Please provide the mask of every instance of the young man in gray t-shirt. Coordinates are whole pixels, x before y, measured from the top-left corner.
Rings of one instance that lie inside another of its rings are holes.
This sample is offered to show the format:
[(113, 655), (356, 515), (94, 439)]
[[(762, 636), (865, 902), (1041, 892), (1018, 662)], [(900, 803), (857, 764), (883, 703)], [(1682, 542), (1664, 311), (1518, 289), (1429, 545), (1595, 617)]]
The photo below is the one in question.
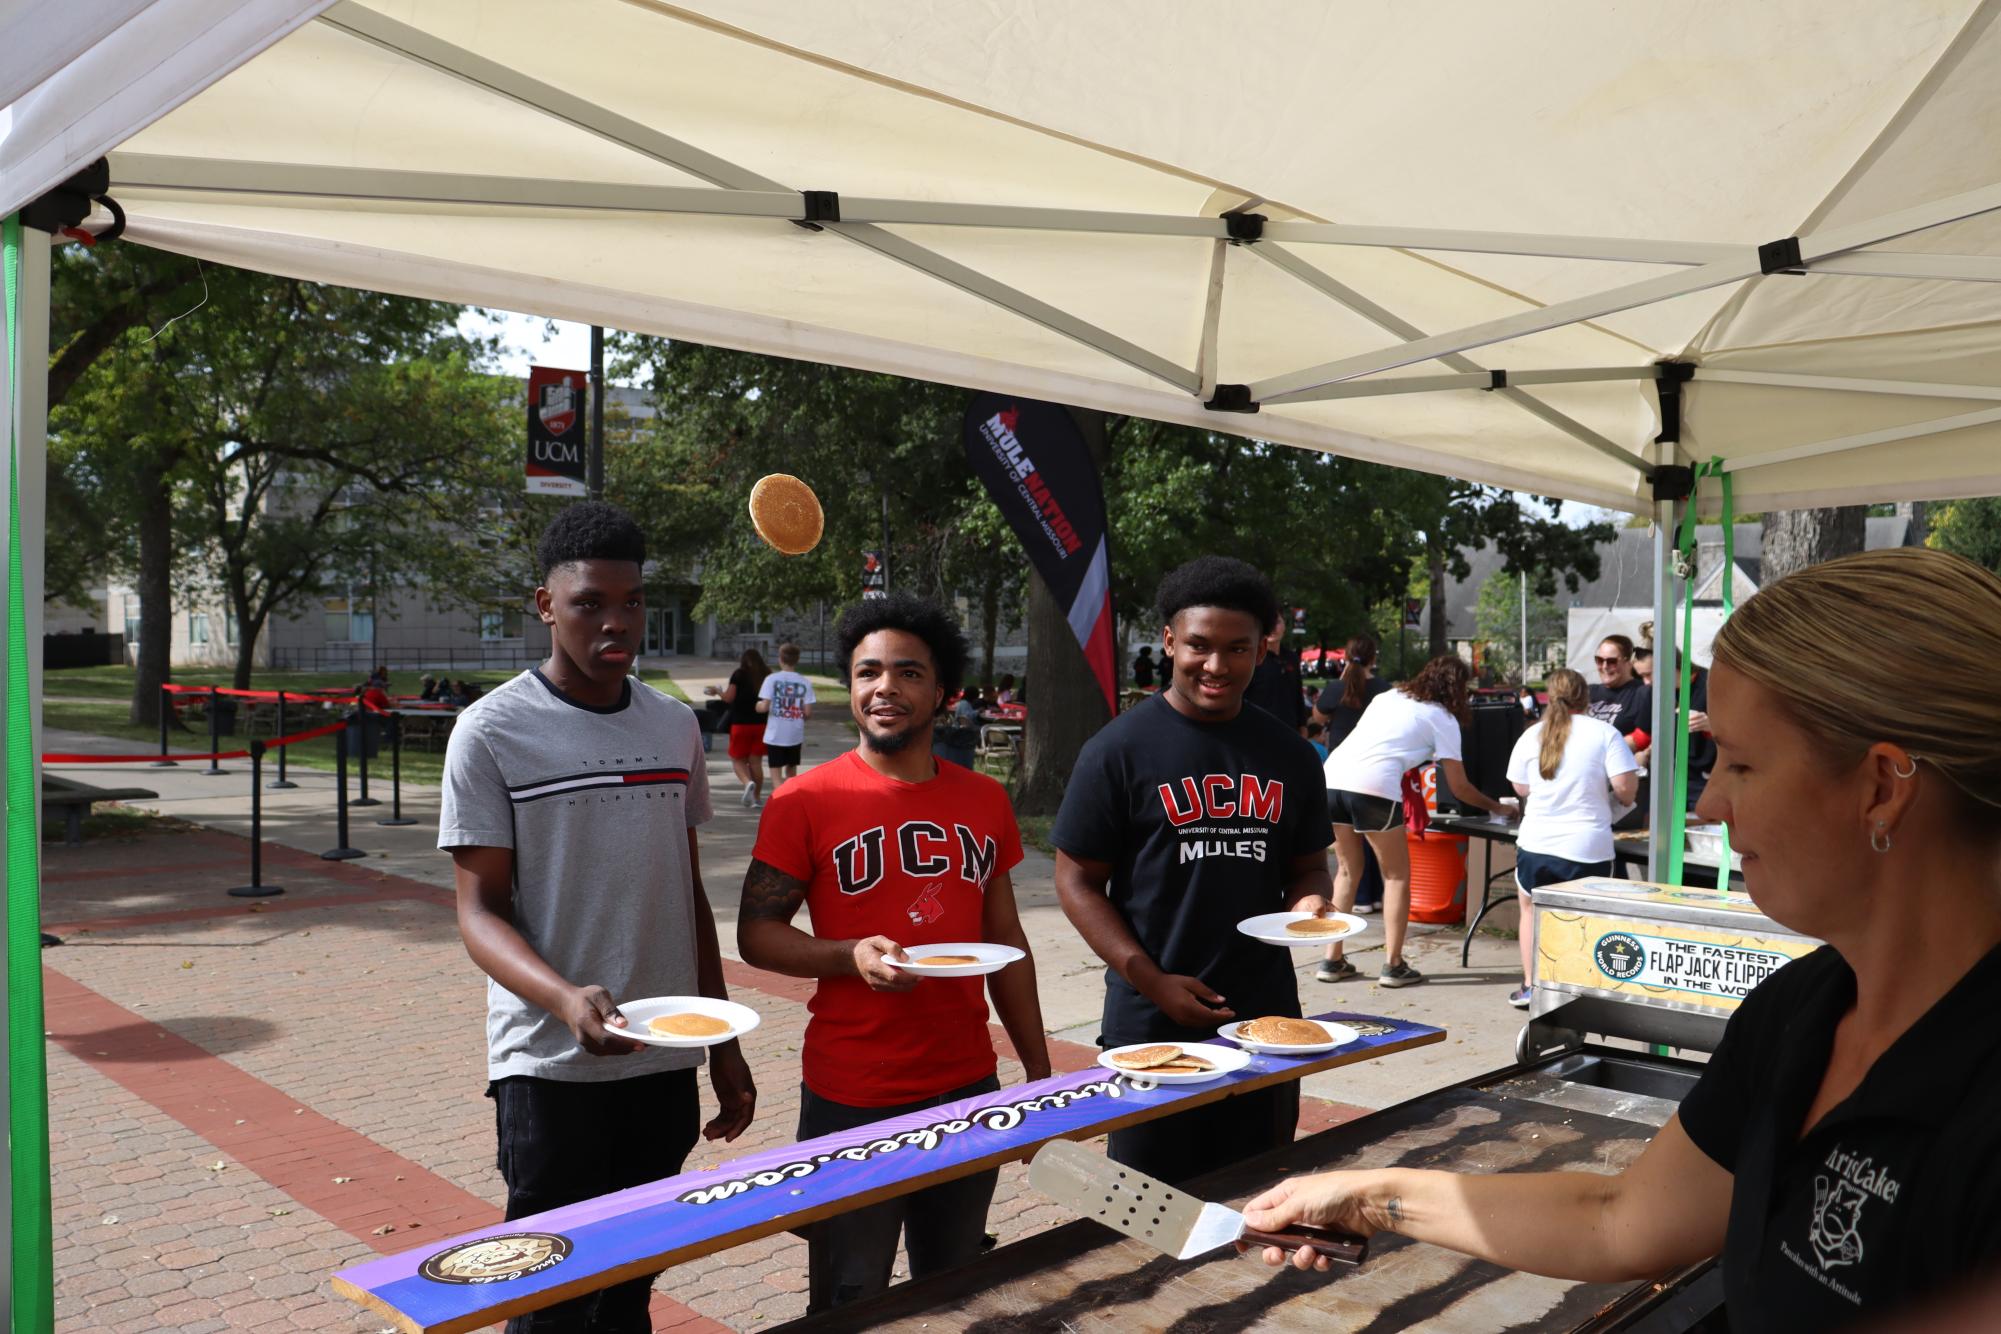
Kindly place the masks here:
[[(696, 1141), (700, 1104), (694, 1076), (704, 1050), (647, 1046), (622, 1037), (618, 1001), (662, 995), (727, 996), (713, 917), (699, 877), (696, 828), (713, 816), (698, 725), (689, 707), (629, 677), (643, 620), (643, 537), (629, 516), (608, 505), (589, 501), (565, 508), (542, 535), (537, 611), (552, 633), (549, 659), (485, 695), (458, 717), (447, 753), (439, 841), (455, 862), (459, 926), (470, 957), (488, 974), (488, 1069), (510, 1220), (676, 1174)], [(510, 1321), (509, 1332), (646, 1330), (650, 1275)], [(732, 1141), (753, 1119), (756, 1090), (735, 1041), (705, 1049), (721, 1112), (699, 1133)]]

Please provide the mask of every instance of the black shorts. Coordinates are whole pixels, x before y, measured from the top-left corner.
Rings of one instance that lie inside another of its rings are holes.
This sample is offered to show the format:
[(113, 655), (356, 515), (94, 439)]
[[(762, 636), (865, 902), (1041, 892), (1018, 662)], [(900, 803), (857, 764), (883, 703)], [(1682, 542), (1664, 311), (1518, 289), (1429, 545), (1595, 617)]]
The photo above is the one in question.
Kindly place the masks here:
[(766, 756), (767, 766), (771, 768), (796, 768), (799, 764), (803, 743), (787, 746), (766, 743)]
[(1334, 824), (1351, 826), (1359, 833), (1378, 833), (1392, 831), (1404, 822), (1401, 802), (1366, 794), (1331, 788), (1328, 793), (1331, 818)]

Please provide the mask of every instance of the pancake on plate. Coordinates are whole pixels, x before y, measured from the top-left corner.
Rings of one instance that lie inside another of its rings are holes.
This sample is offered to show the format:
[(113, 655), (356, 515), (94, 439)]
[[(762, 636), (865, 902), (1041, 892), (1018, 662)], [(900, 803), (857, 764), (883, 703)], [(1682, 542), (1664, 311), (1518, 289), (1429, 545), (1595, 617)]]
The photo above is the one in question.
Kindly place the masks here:
[(1268, 1045), (1322, 1045), (1330, 1041), (1330, 1034), (1319, 1024), (1309, 1020), (1278, 1016), (1266, 1016), (1239, 1025), (1237, 1031), (1239, 1035), (1257, 1043)]
[(1193, 1073), (1214, 1071), (1216, 1067), (1213, 1061), (1192, 1051), (1183, 1050), (1177, 1057), (1165, 1063), (1149, 1067), (1144, 1072), (1149, 1074), (1168, 1073)]
[(754, 486), (749, 499), (749, 510), (754, 528), (761, 539), (784, 555), (801, 555), (811, 551), (818, 543), (823, 533), (824, 517), (817, 496), (806, 483), (789, 474), (771, 474), (760, 479)]
[(1346, 924), (1337, 919), (1315, 917), (1287, 923), (1285, 929), (1288, 934), (1302, 936), (1314, 936), (1334, 934), (1347, 934), (1348, 928)]
[(658, 1016), (648, 1021), (648, 1028), (657, 1035), (671, 1037), (711, 1037), (729, 1032), (731, 1027), (727, 1021), (710, 1015), (690, 1012)]
[(1137, 1070), (1151, 1069), (1184, 1059), (1186, 1055), (1180, 1046), (1163, 1044), (1134, 1049), (1109, 1056), (1111, 1063), (1124, 1069)]
[(981, 963), (979, 956), (969, 955), (947, 954), (915, 957), (909, 961), (920, 965), (943, 966), (955, 966)]

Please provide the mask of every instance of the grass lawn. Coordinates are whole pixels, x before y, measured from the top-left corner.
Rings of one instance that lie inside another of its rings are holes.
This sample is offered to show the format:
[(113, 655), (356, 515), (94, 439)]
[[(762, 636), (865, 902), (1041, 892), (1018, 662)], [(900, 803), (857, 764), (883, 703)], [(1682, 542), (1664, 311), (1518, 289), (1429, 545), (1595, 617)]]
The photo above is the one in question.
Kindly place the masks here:
[[(134, 753), (157, 751), (158, 729), (133, 726), (127, 722), (134, 669), (127, 667), (94, 667), (48, 672), (44, 679), (43, 726), (86, 732), (135, 742)], [(252, 688), (260, 690), (299, 690), (356, 684), (351, 673), (260, 672), (253, 679)], [(413, 782), (435, 784), (442, 778), (443, 740), (428, 749), (414, 744), (405, 748), (402, 759), (403, 777)], [(289, 746), (287, 764), (328, 771), (336, 768), (335, 735)], [(169, 733), (169, 747), (176, 752), (205, 752), (208, 744), (205, 723)], [(334, 720), (334, 712), (302, 704), (295, 715), (288, 704), (287, 728), (301, 732)], [(386, 736), (377, 759), (370, 763), (371, 795), (382, 796), (389, 779), (390, 759)], [(685, 701), (688, 697), (666, 672), (655, 669), (641, 673), (643, 682)], [(504, 682), (516, 672), (469, 672), (462, 678), (486, 690)], [(176, 677), (176, 684), (228, 686), (229, 677), (218, 674), (191, 673)], [(242, 747), (244, 739), (224, 737), (219, 747), (225, 751)], [(266, 756), (266, 767), (275, 768), (276, 754)], [(392, 689), (401, 694), (401, 683), (392, 675)]]

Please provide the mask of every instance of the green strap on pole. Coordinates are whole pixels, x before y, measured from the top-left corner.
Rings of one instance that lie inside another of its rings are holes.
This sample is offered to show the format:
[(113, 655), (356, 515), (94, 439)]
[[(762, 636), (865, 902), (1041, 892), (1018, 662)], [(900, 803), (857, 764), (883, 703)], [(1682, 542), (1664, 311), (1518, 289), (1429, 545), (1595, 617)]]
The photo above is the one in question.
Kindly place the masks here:
[[(1676, 544), (1685, 568), (1683, 622), (1675, 670), (1678, 686), (1676, 714), (1677, 741), (1672, 778), (1675, 799), (1671, 802), (1668, 859), (1668, 882), (1678, 886), (1684, 883), (1690, 726), (1689, 717), (1693, 670), (1693, 633), (1696, 584), (1696, 505), (1692, 496), (1683, 514)], [(1721, 486), (1724, 558), (1722, 596), (1725, 619), (1734, 611), (1734, 505), (1732, 477), (1720, 456), (1695, 466), (1697, 485), (1705, 475), (1717, 478)], [(1719, 891), (1728, 893), (1730, 856), (1726, 828), (1719, 871)]]
[(4, 240), (4, 281), (8, 387), (8, 477), (5, 686), (6, 709), (5, 786), (9, 1125), (12, 1255), (12, 1329), (18, 1334), (53, 1330), (53, 1290), (47, 1089), (39, 909), (39, 831), (37, 827), (37, 763), (33, 744), (19, 491), (20, 454), (14, 426), (19, 398), (21, 223), (17, 213), (0, 224), (0, 240)]

